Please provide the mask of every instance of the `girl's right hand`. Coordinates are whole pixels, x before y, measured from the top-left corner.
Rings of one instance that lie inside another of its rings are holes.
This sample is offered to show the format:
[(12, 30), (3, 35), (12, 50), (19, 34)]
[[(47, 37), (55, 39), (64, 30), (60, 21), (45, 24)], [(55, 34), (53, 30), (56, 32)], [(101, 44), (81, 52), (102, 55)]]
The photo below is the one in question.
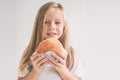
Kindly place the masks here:
[(48, 64), (48, 58), (46, 54), (40, 54), (36, 52), (34, 52), (32, 56), (31, 55), (30, 59), (32, 63), (33, 67), (32, 71), (33, 69), (35, 73), (36, 72), (39, 76), (40, 74), (43, 70), (46, 64)]

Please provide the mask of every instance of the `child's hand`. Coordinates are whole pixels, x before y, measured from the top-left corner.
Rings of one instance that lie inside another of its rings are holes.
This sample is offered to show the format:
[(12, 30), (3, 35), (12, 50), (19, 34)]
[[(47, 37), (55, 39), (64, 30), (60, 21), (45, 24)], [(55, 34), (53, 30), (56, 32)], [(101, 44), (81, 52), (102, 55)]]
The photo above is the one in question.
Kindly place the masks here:
[(81, 80), (79, 79), (72, 75), (72, 74), (66, 66), (66, 60), (67, 56), (59, 55), (54, 54), (56, 53), (52, 53), (51, 56), (47, 57), (49, 58), (49, 64), (50, 64), (55, 68), (62, 78), (64, 80)]
[(41, 71), (42, 72), (45, 65), (48, 64), (48, 59), (46, 55), (47, 54), (38, 54), (36, 51), (30, 58), (31, 61), (33, 66), (33, 70), (36, 72), (38, 72), (36, 73), (40, 75)]
[(60, 72), (64, 70), (67, 69), (66, 64), (66, 57), (68, 56), (62, 55), (57, 55), (54, 53), (52, 53), (51, 56), (48, 57), (49, 61), (49, 65), (50, 64), (60, 73), (62, 73)]

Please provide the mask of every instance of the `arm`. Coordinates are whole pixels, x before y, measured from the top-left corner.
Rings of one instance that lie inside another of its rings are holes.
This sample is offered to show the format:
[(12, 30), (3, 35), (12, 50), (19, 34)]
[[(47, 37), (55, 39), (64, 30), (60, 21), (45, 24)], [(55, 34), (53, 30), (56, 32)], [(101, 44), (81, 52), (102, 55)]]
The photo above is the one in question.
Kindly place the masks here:
[[(82, 80), (79, 76), (79, 78), (74, 76), (68, 69), (65, 64), (65, 59), (66, 61), (65, 57), (62, 56), (62, 58), (55, 54), (51, 54), (50, 58), (49, 56), (49, 60), (50, 62), (49, 63), (56, 69), (62, 78), (64, 80)], [(56, 60), (57, 60), (57, 61), (56, 62)]]
[[(36, 74), (36, 73), (33, 71), (30, 72), (30, 74), (28, 76), (25, 77), (18, 77), (17, 80), (38, 80), (38, 77), (39, 75)], [(77, 78), (72, 75), (71, 74), (69, 75), (67, 74), (66, 76), (62, 76), (65, 77), (66, 79), (63, 80), (82, 80), (81, 78)], [(64, 75), (64, 74), (63, 75)], [(71, 75), (71, 76), (70, 75)]]
[(79, 78), (74, 76), (65, 66), (64, 68), (62, 68), (59, 72), (60, 74), (63, 79), (64, 80), (82, 80), (79, 76)]
[(79, 78), (74, 76), (69, 70), (63, 70), (65, 71), (61, 72), (61, 77), (62, 75), (63, 80), (82, 80), (79, 76)]
[(23, 77), (18, 77), (18, 79), (16, 80), (38, 80), (39, 76), (33, 69), (27, 76)]
[(48, 60), (47, 62), (48, 59), (46, 55), (44, 54), (39, 54), (35, 52), (35, 54), (30, 57), (31, 63), (32, 61), (33, 68), (31, 72), (29, 73), (27, 73), (29, 74), (24, 77), (18, 77), (18, 79), (16, 80), (38, 80), (39, 78), (39, 76), (43, 70), (46, 64), (48, 64)]

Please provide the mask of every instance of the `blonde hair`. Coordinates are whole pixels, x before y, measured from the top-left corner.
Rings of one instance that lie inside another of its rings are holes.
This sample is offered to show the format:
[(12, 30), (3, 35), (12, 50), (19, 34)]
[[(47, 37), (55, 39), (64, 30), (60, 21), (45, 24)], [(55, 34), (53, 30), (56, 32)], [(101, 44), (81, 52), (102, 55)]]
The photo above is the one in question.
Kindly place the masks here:
[[(30, 72), (32, 68), (31, 61), (30, 62), (30, 57), (34, 52), (38, 45), (43, 39), (44, 41), (43, 32), (43, 23), (45, 15), (48, 9), (52, 8), (56, 8), (61, 10), (62, 12), (63, 10), (63, 15), (64, 13), (64, 11), (62, 5), (54, 2), (49, 2), (45, 4), (38, 10), (38, 11), (36, 16), (34, 25), (32, 35), (29, 43), (27, 47), (23, 53), (22, 57), (20, 61), (19, 67), (19, 71), (23, 74), (26, 74)], [(64, 15), (64, 17), (64, 24), (65, 22), (63, 33), (61, 37), (59, 39), (60, 42), (62, 43), (63, 47), (67, 50), (68, 54), (67, 56), (66, 65), (69, 70), (71, 70), (74, 64), (74, 53), (73, 48), (69, 45), (69, 41), (68, 36), (69, 38), (68, 31), (69, 30), (68, 27), (66, 20)]]

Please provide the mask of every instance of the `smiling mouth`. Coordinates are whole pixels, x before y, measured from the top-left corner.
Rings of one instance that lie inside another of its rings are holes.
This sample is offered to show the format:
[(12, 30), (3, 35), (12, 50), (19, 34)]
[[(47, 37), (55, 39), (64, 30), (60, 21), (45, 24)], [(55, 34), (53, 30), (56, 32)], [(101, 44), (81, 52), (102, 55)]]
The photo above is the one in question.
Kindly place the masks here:
[(47, 35), (52, 37), (58, 34), (56, 33), (47, 33)]

